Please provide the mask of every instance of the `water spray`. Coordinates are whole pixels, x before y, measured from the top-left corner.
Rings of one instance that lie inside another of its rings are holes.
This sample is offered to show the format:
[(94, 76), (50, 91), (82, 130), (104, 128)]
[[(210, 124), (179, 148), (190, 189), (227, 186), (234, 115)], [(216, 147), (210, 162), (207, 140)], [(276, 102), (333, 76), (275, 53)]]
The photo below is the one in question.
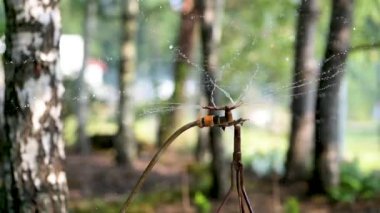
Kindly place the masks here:
[(200, 128), (209, 127), (220, 127), (223, 131), (227, 127), (234, 126), (234, 145), (233, 158), (231, 164), (231, 184), (230, 188), (216, 212), (220, 212), (232, 193), (236, 188), (239, 200), (239, 206), (240, 212), (245, 212), (246, 207), (252, 213), (253, 209), (245, 189), (243, 175), (243, 165), (241, 159), (241, 127), (246, 120), (241, 118), (236, 120), (233, 118), (232, 111), (241, 105), (241, 103), (236, 105), (219, 107), (215, 106), (207, 106), (202, 108), (212, 111), (224, 111), (224, 116), (212, 115), (207, 115), (183, 126), (173, 133), (163, 144), (153, 157), (133, 188), (127, 199), (123, 204), (121, 211), (122, 213), (126, 212), (134, 197), (141, 187), (148, 175), (163, 153), (172, 143), (174, 140), (184, 132), (196, 126)]

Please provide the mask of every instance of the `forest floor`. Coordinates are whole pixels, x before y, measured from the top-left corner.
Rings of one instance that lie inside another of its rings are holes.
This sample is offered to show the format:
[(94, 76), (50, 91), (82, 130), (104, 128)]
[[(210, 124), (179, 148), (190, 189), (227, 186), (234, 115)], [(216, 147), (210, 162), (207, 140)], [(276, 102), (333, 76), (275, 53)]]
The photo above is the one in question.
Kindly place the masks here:
[[(110, 151), (97, 151), (88, 156), (82, 156), (69, 151), (67, 158), (67, 172), (70, 191), (70, 202), (71, 212), (118, 212), (122, 203), (150, 159), (152, 155), (152, 150), (142, 154), (134, 164), (134, 169), (114, 166), (112, 154)], [(185, 171), (193, 161), (191, 155), (169, 149), (157, 164), (142, 188), (132, 207), (130, 212), (160, 212), (164, 213), (177, 212), (197, 212), (197, 208), (194, 206), (192, 197), (189, 192), (193, 188), (189, 185), (192, 178)], [(307, 183), (299, 183), (284, 185), (274, 178), (270, 179), (259, 179), (249, 172), (245, 172), (246, 189), (256, 212), (290, 212), (285, 210), (300, 208), (300, 212), (380, 212), (380, 197), (372, 200), (362, 200), (351, 203), (335, 203), (322, 196), (306, 197)], [(238, 212), (237, 195), (235, 194), (226, 205), (223, 212)], [(218, 206), (219, 202), (206, 200), (202, 202), (203, 206), (211, 204), (213, 213)]]

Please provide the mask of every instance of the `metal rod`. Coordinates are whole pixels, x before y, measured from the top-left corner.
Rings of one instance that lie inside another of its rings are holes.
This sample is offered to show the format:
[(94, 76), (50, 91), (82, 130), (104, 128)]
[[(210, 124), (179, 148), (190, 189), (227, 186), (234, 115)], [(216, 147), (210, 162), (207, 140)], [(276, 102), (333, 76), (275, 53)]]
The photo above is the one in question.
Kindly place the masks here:
[(240, 174), (241, 180), (240, 179), (241, 183), (241, 187), (243, 188), (241, 188), (244, 199), (247, 206), (250, 212), (253, 213), (253, 209), (252, 204), (251, 204), (246, 191), (244, 185), (244, 177), (243, 173), (244, 169), (243, 170), (243, 165), (241, 165), (241, 171), (240, 169), (241, 176)]
[(137, 193), (147, 177), (149, 173), (159, 159), (161, 155), (177, 137), (187, 130), (193, 127), (197, 126), (198, 122), (196, 120), (185, 125), (180, 128), (169, 137), (160, 148), (149, 163), (132, 190), (127, 199), (123, 204), (123, 206), (121, 210), (122, 213), (125, 213), (131, 202), (135, 194)]
[(240, 212), (245, 212), (245, 204), (248, 208), (250, 213), (252, 213), (253, 209), (244, 186), (243, 169), (243, 165), (241, 161), (242, 157), (241, 150), (241, 125), (247, 120), (240, 118), (234, 121), (231, 111), (241, 105), (241, 103), (234, 106), (214, 107), (204, 107), (204, 109), (215, 110), (224, 110), (225, 114), (224, 117), (219, 117), (211, 115), (208, 115), (193, 122), (191, 122), (184, 126), (179, 129), (165, 141), (163, 145), (154, 156), (135, 185), (126, 201), (124, 203), (121, 212), (124, 213), (127, 209), (131, 202), (134, 196), (140, 188), (149, 173), (162, 154), (175, 139), (181, 134), (192, 127), (197, 126), (200, 128), (207, 127), (217, 126), (223, 129), (223, 130), (227, 127), (234, 126), (234, 145), (233, 158), (231, 164), (231, 185), (229, 190), (216, 212), (220, 212), (224, 205), (228, 200), (230, 196), (234, 190), (236, 185), (239, 200)]
[(218, 208), (216, 212), (219, 213), (223, 207), (226, 202), (227, 202), (233, 191), (235, 187), (235, 180), (234, 182), (235, 178), (234, 167), (233, 161), (231, 164), (231, 168), (229, 169), (231, 169), (230, 176), (231, 185), (228, 192), (227, 193), (222, 202)]
[(247, 193), (245, 189), (244, 182), (243, 165), (241, 161), (242, 157), (241, 148), (241, 126), (239, 125), (234, 125), (234, 146), (233, 161), (236, 166), (236, 173), (237, 190), (239, 198), (240, 208), (240, 212), (245, 212), (244, 204), (246, 205), (251, 213), (253, 212), (253, 209), (248, 197)]

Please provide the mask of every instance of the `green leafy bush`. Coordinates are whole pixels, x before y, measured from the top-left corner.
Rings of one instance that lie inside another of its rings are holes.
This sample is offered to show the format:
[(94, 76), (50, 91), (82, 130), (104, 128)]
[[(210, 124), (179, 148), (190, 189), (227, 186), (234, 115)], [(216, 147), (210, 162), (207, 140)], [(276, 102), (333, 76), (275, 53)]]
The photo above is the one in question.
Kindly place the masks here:
[(290, 197), (290, 198), (286, 200), (284, 207), (285, 209), (285, 213), (298, 213), (300, 212), (300, 208), (299, 201), (294, 197)]
[(188, 166), (188, 171), (191, 178), (190, 187), (190, 192), (193, 196), (194, 195), (198, 192), (200, 192), (204, 194), (208, 194), (212, 184), (212, 177), (210, 171), (209, 165), (208, 164), (200, 163), (195, 163)]
[(206, 213), (210, 212), (211, 208), (211, 204), (210, 202), (204, 194), (198, 191), (198, 192), (195, 193), (194, 204), (195, 204), (197, 208), (197, 212), (202, 213)]
[(359, 166), (357, 161), (352, 161), (354, 162), (349, 162), (342, 164), (341, 168), (340, 177), (340, 183), (338, 187), (334, 187), (329, 191), (329, 195), (333, 200), (341, 202), (352, 202), (358, 199), (368, 199), (373, 198), (376, 194), (380, 193), (380, 176), (374, 173), (366, 174), (359, 170)]

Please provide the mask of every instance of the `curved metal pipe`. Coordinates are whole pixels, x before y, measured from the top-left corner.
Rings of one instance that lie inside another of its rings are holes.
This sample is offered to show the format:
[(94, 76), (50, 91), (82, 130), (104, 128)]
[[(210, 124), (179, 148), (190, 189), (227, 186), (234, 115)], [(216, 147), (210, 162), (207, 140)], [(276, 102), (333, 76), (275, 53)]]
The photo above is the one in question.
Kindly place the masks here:
[(134, 186), (126, 201), (123, 204), (123, 206), (120, 212), (125, 213), (135, 195), (141, 187), (148, 175), (163, 153), (176, 138), (184, 132), (193, 127), (198, 126), (198, 121), (194, 121), (185, 125), (180, 128), (170, 136), (156, 153), (140, 177), (138, 181)]

